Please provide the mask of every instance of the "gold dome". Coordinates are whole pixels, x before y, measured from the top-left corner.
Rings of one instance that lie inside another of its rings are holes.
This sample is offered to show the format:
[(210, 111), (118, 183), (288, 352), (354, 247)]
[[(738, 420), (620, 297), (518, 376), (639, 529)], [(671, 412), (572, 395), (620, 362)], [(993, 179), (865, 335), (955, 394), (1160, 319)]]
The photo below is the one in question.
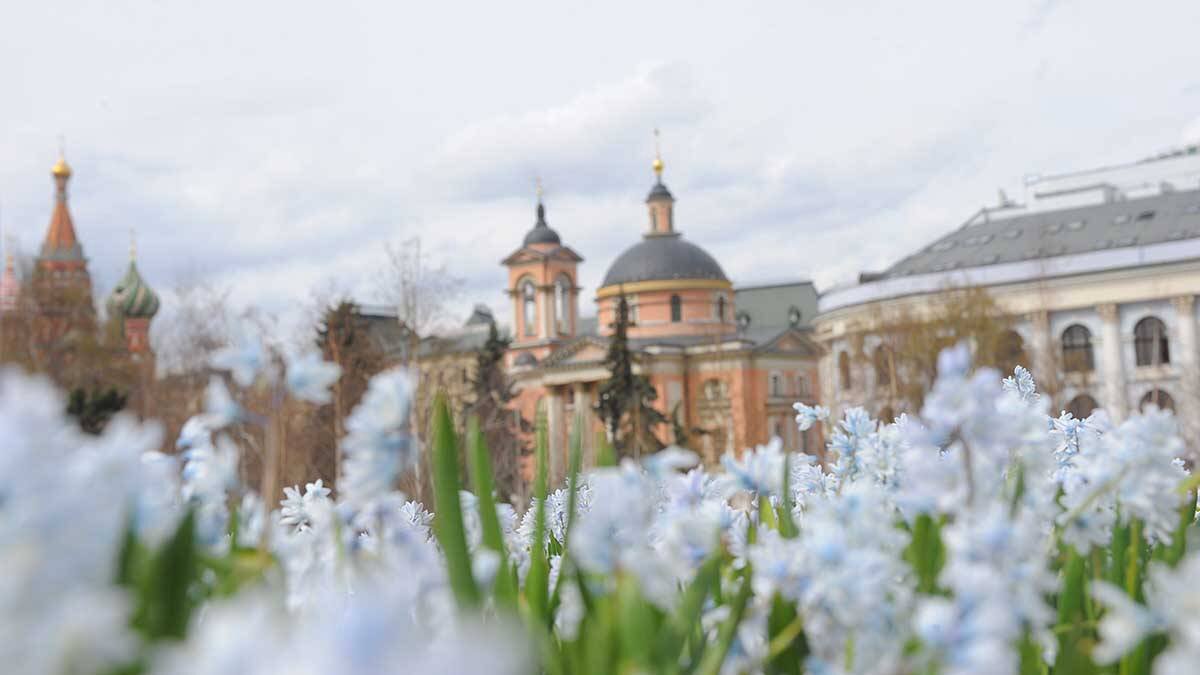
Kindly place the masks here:
[(72, 173), (71, 169), (66, 162), (64, 157), (60, 155), (57, 161), (52, 168), (52, 175), (55, 177), (69, 178)]

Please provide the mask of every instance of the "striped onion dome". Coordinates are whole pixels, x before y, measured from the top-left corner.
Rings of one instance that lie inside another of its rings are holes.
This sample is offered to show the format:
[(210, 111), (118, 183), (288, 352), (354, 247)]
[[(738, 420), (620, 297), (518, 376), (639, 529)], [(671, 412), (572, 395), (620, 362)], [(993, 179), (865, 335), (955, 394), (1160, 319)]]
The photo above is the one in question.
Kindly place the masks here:
[(119, 315), (126, 318), (152, 318), (158, 311), (160, 304), (160, 300), (156, 293), (149, 287), (138, 272), (135, 261), (131, 260), (127, 272), (114, 289), (107, 302), (109, 313), (113, 316)]

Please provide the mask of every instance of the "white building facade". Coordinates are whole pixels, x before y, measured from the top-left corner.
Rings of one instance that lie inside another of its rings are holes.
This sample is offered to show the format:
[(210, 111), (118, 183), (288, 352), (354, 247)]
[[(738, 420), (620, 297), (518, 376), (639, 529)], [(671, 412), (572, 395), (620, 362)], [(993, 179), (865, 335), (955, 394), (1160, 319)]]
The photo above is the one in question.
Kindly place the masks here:
[(1054, 414), (1066, 409), (1081, 417), (1102, 406), (1115, 422), (1150, 403), (1176, 411), (1190, 447), (1200, 447), (1200, 357), (1198, 353), (1196, 296), (1200, 293), (1200, 156), (1194, 150), (1125, 167), (1039, 180), (1030, 206), (1007, 205), (982, 211), (957, 230), (877, 274), (863, 274), (858, 284), (823, 293), (813, 336), (825, 348), (820, 367), (823, 401), (837, 413), (849, 406), (861, 406), (882, 417), (903, 412), (905, 403), (896, 399), (884, 361), (873, 353), (883, 345), (890, 318), (928, 315), (947, 289), (982, 288), (1011, 319), (1020, 360), (1050, 392)]

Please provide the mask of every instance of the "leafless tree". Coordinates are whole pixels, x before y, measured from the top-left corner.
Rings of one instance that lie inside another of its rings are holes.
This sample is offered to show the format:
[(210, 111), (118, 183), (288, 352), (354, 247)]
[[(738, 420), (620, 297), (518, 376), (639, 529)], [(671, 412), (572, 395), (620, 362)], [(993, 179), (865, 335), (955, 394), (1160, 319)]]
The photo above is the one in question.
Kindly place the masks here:
[(444, 262), (432, 259), (423, 247), (420, 237), (412, 237), (397, 244), (389, 243), (385, 245), (385, 262), (378, 276), (377, 296), (381, 302), (395, 309), (399, 320), (408, 330), (410, 337), (408, 357), (411, 361), (416, 359), (419, 339), (446, 326), (448, 305), (459, 296), (463, 283), (462, 279), (450, 273)]
[(151, 336), (161, 373), (193, 373), (206, 372), (210, 356), (229, 342), (233, 323), (233, 314), (229, 304), (230, 290), (204, 281), (181, 281), (170, 292), (169, 301), (163, 303), (164, 312), (154, 322)]

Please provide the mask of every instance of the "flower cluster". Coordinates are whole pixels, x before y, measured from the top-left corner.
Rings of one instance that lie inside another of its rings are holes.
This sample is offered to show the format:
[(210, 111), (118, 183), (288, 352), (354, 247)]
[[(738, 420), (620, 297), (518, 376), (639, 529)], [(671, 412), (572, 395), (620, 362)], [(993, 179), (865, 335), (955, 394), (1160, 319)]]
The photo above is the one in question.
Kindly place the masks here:
[[(184, 426), (176, 455), (161, 454), (158, 428), (117, 417), (100, 437), (85, 437), (62, 418), (62, 402), (48, 384), (11, 373), (0, 375), (0, 423), (11, 449), (0, 455), (0, 602), (0, 653), (21, 672), (269, 673), (302, 665), (313, 672), (673, 672), (947, 673), (1098, 672), (1101, 665), (1122, 660), (1122, 673), (1152, 662), (1154, 673), (1187, 673), (1200, 654), (1200, 554), (1188, 553), (1185, 533), (1196, 515), (1192, 481), (1178, 459), (1187, 453), (1170, 412), (1152, 410), (1112, 425), (1104, 415), (1051, 417), (1030, 373), (972, 369), (970, 350), (961, 345), (941, 353), (938, 378), (918, 411), (882, 425), (857, 407), (832, 420), (830, 410), (796, 404), (798, 427), (822, 429), (829, 442), (821, 458), (786, 451), (778, 440), (726, 456), (713, 468), (682, 447), (572, 475), (558, 490), (539, 485), (525, 511), (494, 502), (485, 475), (470, 476), (478, 494), (461, 489), (460, 452), (486, 470), (486, 451), (440, 432), (432, 444), (436, 512), (396, 490), (397, 479), (417, 466), (421, 454), (411, 424), (415, 384), (410, 373), (398, 369), (376, 376), (347, 422), (336, 493), (321, 478), (265, 499), (239, 480), (239, 453), (230, 432), (264, 417), (242, 408), (222, 377), (212, 380), (203, 413)], [(282, 359), (249, 337), (214, 360), (239, 387), (265, 386), (314, 403), (325, 402), (339, 370), (310, 355)]]

